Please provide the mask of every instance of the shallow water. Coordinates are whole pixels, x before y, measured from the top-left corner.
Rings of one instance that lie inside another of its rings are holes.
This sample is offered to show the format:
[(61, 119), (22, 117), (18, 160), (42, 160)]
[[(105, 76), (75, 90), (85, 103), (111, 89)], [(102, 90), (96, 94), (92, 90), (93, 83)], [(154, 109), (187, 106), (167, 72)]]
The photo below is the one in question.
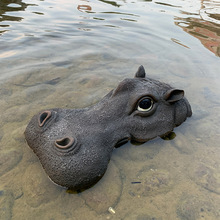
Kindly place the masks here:
[[(173, 219), (188, 220), (207, 219), (214, 220), (220, 218), (220, 150), (219, 146), (220, 138), (219, 128), (220, 122), (220, 5), (219, 1), (182, 0), (132, 1), (79, 0), (75, 1), (59, 0), (55, 1), (31, 0), (1, 0), (0, 5), (0, 126), (0, 207), (1, 219), (133, 219)], [(78, 108), (88, 106), (98, 101), (124, 78), (133, 76), (140, 64), (144, 65), (149, 76), (164, 81), (184, 90), (193, 110), (193, 116), (182, 125), (175, 129), (176, 137), (169, 142), (158, 138), (138, 146), (129, 143), (114, 151), (108, 170), (100, 182), (90, 189), (78, 194), (73, 194), (53, 184), (46, 176), (38, 160), (25, 142), (23, 132), (32, 116), (43, 109), (58, 107), (69, 108)], [(107, 211), (111, 206), (115, 212)]]

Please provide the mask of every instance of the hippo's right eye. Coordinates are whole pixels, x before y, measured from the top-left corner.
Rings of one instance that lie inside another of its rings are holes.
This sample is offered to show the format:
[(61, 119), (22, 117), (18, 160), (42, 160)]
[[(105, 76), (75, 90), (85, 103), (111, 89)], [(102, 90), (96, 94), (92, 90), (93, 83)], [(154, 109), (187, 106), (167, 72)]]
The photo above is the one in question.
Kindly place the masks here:
[(146, 99), (146, 97), (142, 99), (138, 102), (137, 110), (142, 112), (146, 112), (150, 111), (153, 107), (154, 102), (153, 101), (151, 98), (147, 97)]

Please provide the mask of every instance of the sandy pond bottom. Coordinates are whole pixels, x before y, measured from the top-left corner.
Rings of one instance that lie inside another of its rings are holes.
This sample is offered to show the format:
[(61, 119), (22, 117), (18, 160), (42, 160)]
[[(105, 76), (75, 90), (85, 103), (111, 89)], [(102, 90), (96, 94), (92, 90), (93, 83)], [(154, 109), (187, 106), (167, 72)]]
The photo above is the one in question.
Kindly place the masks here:
[[(0, 88), (1, 97), (0, 102), (1, 110), (0, 151), (1, 178), (0, 187), (0, 211), (2, 220), (15, 219), (107, 219), (120, 219), (155, 220), (170, 219), (193, 220), (201, 219), (210, 220), (220, 219), (220, 185), (219, 160), (220, 150), (218, 145), (219, 141), (219, 101), (213, 104), (215, 96), (220, 97), (218, 93), (214, 95), (212, 91), (219, 91), (214, 84), (211, 90), (204, 92), (207, 84), (212, 85), (205, 77), (199, 79), (200, 85), (196, 84), (198, 78), (191, 78), (187, 86), (181, 84), (182, 87), (187, 87), (187, 92), (192, 94), (196, 90), (202, 92), (192, 101), (189, 97), (194, 113), (193, 117), (189, 119), (180, 127), (175, 129), (176, 137), (172, 140), (166, 141), (159, 138), (141, 145), (134, 145), (129, 143), (115, 150), (105, 176), (92, 188), (78, 194), (74, 194), (52, 183), (45, 174), (37, 158), (26, 144), (23, 133), (26, 126), (31, 117), (41, 110), (54, 107), (75, 108), (85, 107), (97, 102), (105, 94), (115, 87), (119, 81), (126, 77), (133, 77), (133, 72), (129, 72), (125, 75), (121, 75), (123, 71), (119, 69), (119, 74), (114, 77), (109, 77), (114, 66), (94, 66), (95, 57), (77, 63), (74, 69), (49, 65), (42, 69), (24, 74), (13, 77)], [(178, 82), (178, 76), (170, 75), (165, 81)], [(200, 108), (200, 103), (205, 103), (204, 108)], [(54, 99), (56, 99), (56, 106), (54, 106)], [(211, 104), (213, 109), (208, 109)], [(85, 71), (81, 74), (74, 74), (81, 72)], [(110, 206), (114, 211), (109, 210)]]

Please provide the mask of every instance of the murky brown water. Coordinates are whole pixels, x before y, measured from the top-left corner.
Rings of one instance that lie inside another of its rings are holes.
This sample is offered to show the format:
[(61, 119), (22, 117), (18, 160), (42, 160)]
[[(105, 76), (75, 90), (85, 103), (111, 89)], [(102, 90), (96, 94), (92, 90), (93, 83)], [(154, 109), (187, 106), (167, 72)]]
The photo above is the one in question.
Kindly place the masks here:
[[(207, 1), (169, 0), (149, 1), (97, 1), (79, 0), (75, 1), (1, 0), (0, 5), (0, 153), (0, 219), (83, 219), (165, 220), (169, 219), (192, 220), (215, 220), (220, 219), (220, 106), (220, 4), (218, 0)], [(176, 138), (170, 141), (166, 141), (159, 138), (138, 146), (129, 143), (114, 151), (109, 167), (104, 177), (94, 187), (79, 194), (73, 194), (55, 185), (48, 179), (36, 157), (26, 144), (23, 133), (26, 126), (32, 116), (43, 109), (58, 107), (73, 108), (85, 107), (96, 102), (117, 85), (119, 81), (127, 77), (132, 77), (140, 64), (144, 65), (149, 76), (164, 81), (184, 90), (192, 106), (194, 116), (175, 130)], [(116, 212), (108, 211), (110, 206)]]

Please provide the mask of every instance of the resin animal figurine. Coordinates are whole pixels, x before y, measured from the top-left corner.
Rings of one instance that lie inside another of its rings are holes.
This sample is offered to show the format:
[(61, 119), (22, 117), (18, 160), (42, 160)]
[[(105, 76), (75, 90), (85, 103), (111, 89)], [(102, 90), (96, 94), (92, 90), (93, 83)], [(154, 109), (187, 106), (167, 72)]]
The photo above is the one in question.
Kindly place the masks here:
[(100, 180), (106, 171), (113, 149), (122, 145), (130, 140), (141, 142), (145, 142), (158, 136), (163, 136), (167, 134), (186, 120), (192, 113), (190, 105), (184, 95), (184, 91), (179, 89), (174, 89), (169, 85), (146, 77), (144, 67), (140, 66), (134, 78), (124, 79), (116, 88), (111, 91), (99, 102), (93, 106), (81, 109), (59, 109), (61, 108), (48, 109), (34, 116), (29, 123), (25, 131), (25, 137), (29, 146), (38, 157), (44, 169), (52, 181), (59, 185), (76, 191), (88, 188)]

